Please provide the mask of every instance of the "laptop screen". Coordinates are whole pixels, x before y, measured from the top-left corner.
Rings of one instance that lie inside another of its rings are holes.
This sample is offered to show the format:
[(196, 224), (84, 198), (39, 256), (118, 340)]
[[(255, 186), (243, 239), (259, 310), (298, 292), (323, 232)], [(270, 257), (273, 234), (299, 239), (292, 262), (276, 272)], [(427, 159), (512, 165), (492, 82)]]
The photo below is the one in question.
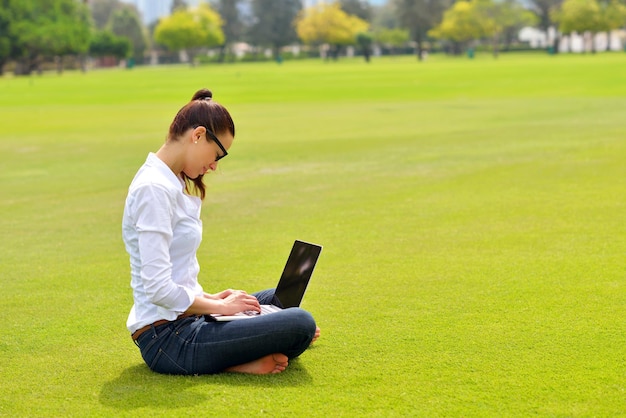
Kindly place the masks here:
[(293, 246), (279, 282), (275, 293), (277, 305), (283, 308), (298, 307), (301, 302), (321, 251), (322, 247), (318, 245), (296, 240)]

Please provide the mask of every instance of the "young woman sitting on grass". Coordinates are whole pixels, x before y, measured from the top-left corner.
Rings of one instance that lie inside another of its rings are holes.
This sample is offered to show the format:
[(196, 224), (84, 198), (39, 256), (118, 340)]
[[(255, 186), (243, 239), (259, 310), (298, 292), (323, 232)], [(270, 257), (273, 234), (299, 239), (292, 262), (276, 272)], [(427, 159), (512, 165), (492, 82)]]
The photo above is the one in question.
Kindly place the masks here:
[(260, 311), (260, 304), (273, 304), (274, 289), (251, 294), (241, 290), (225, 290), (215, 294), (205, 293), (198, 281), (199, 265), (195, 254), (201, 242), (202, 224), (200, 217), (201, 202), (205, 195), (204, 174), (215, 170), (219, 160), (226, 156), (234, 140), (235, 128), (230, 113), (213, 99), (210, 90), (202, 89), (195, 93), (191, 101), (180, 109), (170, 126), (166, 142), (156, 153), (150, 153), (130, 184), (124, 210), (122, 229), (125, 246), (130, 256), (131, 280), (134, 302), (127, 321), (127, 326), (147, 365), (156, 372), (171, 374), (207, 374), (223, 372), (236, 372), (258, 374), (278, 373), (285, 370), (289, 360), (300, 355), (320, 334), (311, 314), (297, 307), (247, 320), (224, 322), (213, 321), (210, 314), (229, 315), (244, 311)]

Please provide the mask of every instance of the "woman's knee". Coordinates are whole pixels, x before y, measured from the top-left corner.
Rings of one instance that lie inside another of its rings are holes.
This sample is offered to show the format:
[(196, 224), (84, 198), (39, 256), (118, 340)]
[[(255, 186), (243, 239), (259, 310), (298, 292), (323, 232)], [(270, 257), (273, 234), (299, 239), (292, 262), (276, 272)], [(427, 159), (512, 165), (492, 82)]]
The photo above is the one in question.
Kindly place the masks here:
[(289, 312), (290, 320), (293, 321), (293, 324), (297, 324), (303, 330), (312, 335), (315, 333), (316, 327), (316, 323), (313, 317), (309, 312), (304, 310), (300, 308), (290, 308), (284, 311)]

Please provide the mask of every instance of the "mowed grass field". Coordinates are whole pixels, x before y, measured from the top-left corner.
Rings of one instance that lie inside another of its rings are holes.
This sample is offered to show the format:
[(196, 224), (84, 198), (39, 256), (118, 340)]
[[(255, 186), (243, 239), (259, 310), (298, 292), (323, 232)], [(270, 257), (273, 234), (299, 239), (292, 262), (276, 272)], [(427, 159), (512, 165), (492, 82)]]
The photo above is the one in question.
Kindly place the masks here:
[[(331, 62), (316, 61), (196, 67), (176, 66), (0, 78), (0, 415), (5, 416), (473, 416), (626, 416), (626, 54), (536, 55), (465, 58), (432, 57), (420, 64), (413, 57)], [(201, 87), (213, 89), (215, 99), (230, 108), (237, 126), (236, 141), (217, 172), (207, 176), (209, 193), (203, 207), (204, 237), (199, 253), (201, 283), (209, 293), (230, 287), (254, 291), (275, 285), (294, 238), (320, 243), (325, 247), (304, 301), (322, 329), (322, 338), (284, 373), (276, 376), (227, 375), (187, 377), (157, 375), (147, 369), (124, 326), (132, 302), (128, 258), (121, 240), (121, 218), (127, 187), (148, 153), (160, 148), (175, 112)]]

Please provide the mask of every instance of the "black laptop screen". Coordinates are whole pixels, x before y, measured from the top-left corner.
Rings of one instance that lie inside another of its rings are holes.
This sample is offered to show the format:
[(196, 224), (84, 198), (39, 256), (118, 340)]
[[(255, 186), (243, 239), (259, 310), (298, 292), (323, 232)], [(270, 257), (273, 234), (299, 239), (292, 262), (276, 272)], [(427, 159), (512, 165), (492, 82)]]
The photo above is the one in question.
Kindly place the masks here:
[(321, 246), (300, 241), (296, 241), (293, 246), (275, 293), (279, 307), (287, 308), (292, 307), (298, 307), (301, 302), (321, 251)]

